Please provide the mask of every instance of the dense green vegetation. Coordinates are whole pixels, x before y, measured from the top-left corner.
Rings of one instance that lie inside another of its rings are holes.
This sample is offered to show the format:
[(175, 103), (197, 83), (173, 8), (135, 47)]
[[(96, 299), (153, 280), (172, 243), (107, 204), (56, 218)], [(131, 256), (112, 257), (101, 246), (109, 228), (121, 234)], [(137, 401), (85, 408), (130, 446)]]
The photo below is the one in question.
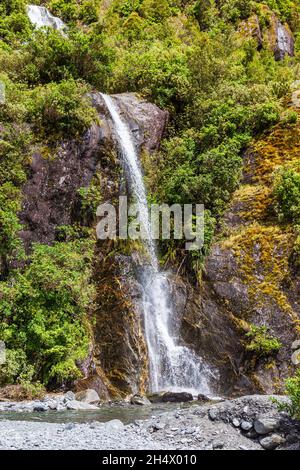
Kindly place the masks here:
[(300, 223), (300, 173), (293, 168), (283, 167), (280, 170), (275, 180), (274, 189), (274, 195), (277, 203), (276, 207), (279, 219), (284, 221), (291, 222), (298, 224)]
[[(89, 278), (91, 270), (92, 244), (84, 249), (78, 237), (72, 227), (64, 229), (72, 234), (52, 247), (35, 246), (30, 259), (25, 257), (18, 235), (20, 228), (17, 214), (22, 200), (22, 184), (26, 181), (29, 161), (33, 149), (47, 146), (47, 152), (55, 156), (55, 145), (65, 136), (79, 138), (96, 117), (86, 93), (93, 88), (111, 93), (130, 91), (137, 92), (170, 112), (169, 127), (160, 151), (150, 159), (145, 156), (147, 171), (146, 179), (151, 201), (168, 203), (204, 203), (206, 207), (206, 224), (205, 245), (200, 257), (195, 252), (184, 261), (187, 269), (199, 270), (199, 263), (207, 252), (216, 227), (233, 192), (239, 185), (242, 166), (242, 152), (251, 140), (280, 119), (284, 98), (293, 79), (298, 58), (276, 62), (272, 48), (266, 42), (261, 50), (256, 40), (239, 31), (240, 22), (257, 13), (263, 33), (269, 28), (272, 20), (271, 8), (283, 21), (287, 21), (298, 38), (299, 1), (279, 0), (253, 1), (237, 0), (115, 0), (109, 3), (98, 0), (59, 0), (37, 1), (68, 23), (67, 38), (53, 30), (34, 30), (26, 15), (26, 2), (22, 0), (3, 0), (0, 6), (0, 79), (6, 85), (6, 103), (0, 106), (0, 254), (1, 262), (0, 307), (1, 335), (7, 344), (9, 361), (0, 378), (1, 383), (40, 381), (47, 385), (61, 383), (78, 377), (79, 371), (76, 365), (86, 354), (89, 335), (86, 319), (92, 296)], [(282, 172), (275, 189), (280, 213), (289, 218), (299, 217), (299, 175)], [(162, 260), (181, 264), (181, 244), (171, 242), (162, 245)], [(256, 331), (251, 343), (257, 348), (271, 340), (262, 332)], [(85, 187), (79, 192), (84, 202), (89, 203), (90, 192)], [(20, 268), (11, 268), (11, 260), (23, 260)]]
[(253, 353), (258, 357), (262, 357), (271, 355), (275, 354), (279, 351), (282, 346), (278, 339), (274, 337), (268, 333), (268, 327), (264, 326), (259, 327), (254, 325), (250, 325), (250, 330), (246, 334), (247, 341), (246, 344), (246, 351)]
[(285, 409), (289, 412), (291, 416), (297, 419), (300, 419), (300, 368), (297, 372), (295, 377), (291, 378), (286, 381), (286, 393), (288, 394), (291, 401), (291, 404), (286, 407)]
[(0, 379), (2, 385), (7, 383), (16, 382), (21, 383), (39, 379), (46, 385), (55, 384), (72, 380), (80, 376), (78, 362), (86, 357), (88, 351), (89, 339), (87, 323), (87, 313), (92, 310), (93, 302), (93, 288), (90, 282), (90, 270), (88, 266), (92, 259), (93, 253), (93, 242), (80, 242), (58, 243), (51, 247), (44, 245), (34, 245), (30, 266), (15, 273), (9, 284), (4, 282), (0, 284), (1, 295), (0, 312), (0, 332), (1, 338), (7, 345), (7, 361), (2, 369)]

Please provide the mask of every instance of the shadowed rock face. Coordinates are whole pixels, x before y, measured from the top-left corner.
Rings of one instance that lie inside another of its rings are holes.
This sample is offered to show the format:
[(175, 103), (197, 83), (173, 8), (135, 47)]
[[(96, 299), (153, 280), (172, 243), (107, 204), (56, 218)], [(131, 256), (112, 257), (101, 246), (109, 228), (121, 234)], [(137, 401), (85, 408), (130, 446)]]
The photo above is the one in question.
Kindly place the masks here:
[[(34, 242), (50, 244), (56, 240), (56, 230), (58, 226), (69, 225), (78, 220), (79, 202), (78, 189), (84, 187), (88, 187), (95, 173), (99, 171), (103, 181), (103, 192), (109, 195), (114, 185), (118, 185), (118, 181), (114, 181), (118, 161), (110, 158), (114, 148), (111, 122), (103, 101), (99, 93), (92, 94), (93, 102), (99, 113), (101, 125), (94, 124), (86, 133), (80, 141), (63, 141), (59, 146), (54, 157), (45, 158), (39, 152), (33, 155), (30, 167), (30, 176), (23, 189), (24, 197), (20, 220), (24, 227), (21, 236), (27, 248)], [(168, 114), (151, 104), (140, 100), (133, 94), (123, 94), (115, 96), (118, 104), (123, 111), (124, 116), (136, 138), (138, 145), (150, 151), (158, 147), (164, 131)]]
[(27, 248), (34, 242), (50, 244), (56, 240), (56, 230), (58, 226), (69, 225), (76, 220), (79, 201), (78, 192), (79, 188), (88, 186), (97, 170), (102, 169), (105, 140), (102, 128), (95, 124), (85, 135), (80, 142), (62, 142), (54, 158), (44, 158), (39, 152), (33, 155), (30, 167), (30, 176), (23, 190), (24, 197), (22, 210), (20, 214), (20, 220), (24, 227), (21, 234)]

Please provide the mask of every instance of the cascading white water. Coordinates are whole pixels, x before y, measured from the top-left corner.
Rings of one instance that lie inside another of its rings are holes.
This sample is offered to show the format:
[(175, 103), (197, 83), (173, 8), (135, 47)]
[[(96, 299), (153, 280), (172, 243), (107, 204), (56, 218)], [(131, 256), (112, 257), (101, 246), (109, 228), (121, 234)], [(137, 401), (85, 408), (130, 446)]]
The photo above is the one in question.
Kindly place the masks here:
[(213, 375), (210, 370), (196, 354), (186, 346), (180, 344), (179, 327), (174, 316), (170, 299), (170, 286), (167, 273), (159, 273), (159, 265), (157, 257), (155, 244), (151, 236), (151, 223), (147, 201), (147, 197), (137, 151), (130, 130), (122, 119), (112, 97), (106, 95), (102, 95), (113, 121), (120, 152), (130, 178), (130, 183), (132, 195), (136, 200), (140, 216), (140, 220), (148, 234), (148, 241), (145, 241), (145, 247), (149, 255), (150, 263), (144, 269), (141, 281), (144, 289), (143, 300), (144, 326), (150, 366), (150, 385), (153, 392), (165, 390), (172, 391), (189, 391), (193, 393), (209, 393), (209, 376)]
[(40, 6), (29, 4), (31, 5), (27, 5), (27, 13), (30, 20), (32, 24), (38, 28), (47, 27), (51, 27), (58, 30), (62, 32), (66, 30), (66, 24), (59, 18), (52, 15), (47, 8)]

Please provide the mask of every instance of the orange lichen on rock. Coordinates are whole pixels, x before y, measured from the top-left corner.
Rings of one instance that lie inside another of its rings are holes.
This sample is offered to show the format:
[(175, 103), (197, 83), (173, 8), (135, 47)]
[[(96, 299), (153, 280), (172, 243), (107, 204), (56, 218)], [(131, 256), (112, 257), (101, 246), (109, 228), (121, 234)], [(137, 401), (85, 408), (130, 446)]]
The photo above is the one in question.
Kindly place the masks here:
[(293, 233), (273, 226), (267, 227), (256, 223), (249, 226), (242, 228), (239, 233), (232, 234), (230, 238), (223, 243), (224, 248), (230, 248), (237, 260), (243, 281), (249, 286), (249, 293), (256, 306), (266, 301), (266, 297), (271, 298), (277, 303), (280, 308), (294, 317), (294, 312), (281, 288), (282, 283), (289, 272), (289, 267), (288, 260), (293, 244)]
[(273, 180), (273, 175), (277, 168), (282, 165), (294, 162), (299, 162), (300, 150), (300, 112), (298, 111), (299, 118), (297, 123), (294, 125), (279, 124), (275, 126), (271, 133), (262, 139), (258, 140), (246, 154), (245, 167), (245, 175), (249, 177), (254, 184), (270, 184)]

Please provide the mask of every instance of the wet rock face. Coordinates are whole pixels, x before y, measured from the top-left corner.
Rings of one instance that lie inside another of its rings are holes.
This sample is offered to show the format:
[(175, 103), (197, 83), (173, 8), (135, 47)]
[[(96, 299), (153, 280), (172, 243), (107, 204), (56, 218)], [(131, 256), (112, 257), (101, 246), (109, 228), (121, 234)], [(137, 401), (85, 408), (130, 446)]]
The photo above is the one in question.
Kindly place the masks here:
[[(110, 158), (114, 147), (111, 121), (102, 98), (98, 92), (92, 95), (93, 102), (99, 113), (100, 125), (94, 124), (79, 141), (63, 141), (53, 157), (45, 157), (39, 153), (33, 154), (30, 169), (30, 176), (23, 189), (24, 197), (23, 207), (20, 216), (20, 220), (24, 227), (20, 235), (28, 248), (32, 242), (37, 242), (51, 244), (56, 240), (56, 230), (58, 226), (69, 225), (78, 220), (79, 200), (78, 190), (82, 187), (88, 187), (95, 173), (99, 171), (102, 177), (104, 195), (110, 196), (113, 188), (118, 191), (119, 180), (114, 182), (117, 162)], [(150, 151), (157, 149), (159, 145), (167, 122), (168, 114), (152, 104), (139, 100), (133, 93), (116, 95), (117, 102), (136, 137), (138, 145)], [(95, 221), (90, 220), (90, 225)]]
[(109, 383), (108, 389), (112, 397), (125, 396), (130, 394), (145, 393), (147, 387), (148, 373), (147, 351), (142, 329), (142, 314), (140, 307), (142, 291), (136, 276), (135, 265), (131, 257), (118, 255), (107, 260), (101, 259), (100, 251), (98, 254), (100, 258), (96, 266), (96, 282), (98, 286), (98, 291), (94, 340), (95, 348), (94, 352), (95, 362), (100, 364)]
[[(155, 105), (139, 98), (133, 93), (114, 94), (113, 97), (117, 104), (121, 115), (129, 126), (134, 136), (136, 143), (140, 149), (144, 149), (150, 152), (158, 149), (165, 130), (169, 115), (168, 112), (162, 110)], [(111, 119), (107, 110), (103, 99), (100, 94), (95, 93), (92, 95), (94, 103), (100, 114), (105, 116), (106, 126), (110, 124), (110, 132), (113, 128), (111, 125)]]
[(284, 25), (277, 19), (276, 26), (276, 35), (275, 58), (278, 60), (283, 60), (286, 55), (294, 56), (294, 48), (295, 42), (291, 31), (288, 25)]
[(45, 158), (39, 153), (33, 154), (30, 169), (30, 176), (23, 190), (24, 197), (22, 210), (20, 214), (20, 221), (24, 226), (21, 236), (27, 248), (34, 242), (50, 244), (56, 240), (56, 230), (58, 226), (69, 225), (76, 221), (79, 199), (78, 192), (79, 188), (89, 186), (94, 175), (101, 166), (104, 151), (103, 144), (103, 132), (99, 126), (95, 125), (85, 134), (81, 142), (63, 142), (54, 157)]
[[(23, 189), (23, 206), (19, 216), (24, 228), (20, 234), (28, 252), (33, 242), (51, 244), (57, 240), (59, 227), (79, 223), (91, 227), (96, 226), (96, 214), (82, 214), (78, 190), (83, 187), (89, 187), (94, 176), (100, 174), (101, 194), (104, 201), (117, 201), (120, 191), (122, 169), (116, 154), (112, 122), (100, 93), (93, 93), (92, 99), (99, 115), (99, 123), (93, 125), (81, 139), (62, 142), (49, 158), (38, 152), (32, 156), (29, 177)], [(96, 324), (94, 334), (94, 345), (91, 349), (87, 358), (79, 365), (84, 377), (74, 383), (74, 390), (81, 391), (89, 388), (96, 390), (102, 400), (107, 400), (110, 395), (137, 393), (145, 390), (147, 378), (147, 366), (146, 351), (142, 331), (141, 314), (133, 304), (134, 300), (140, 296), (140, 288), (132, 271), (132, 258), (112, 256), (105, 263), (104, 256), (114, 250), (104, 242), (98, 242), (95, 264), (95, 281), (98, 291), (98, 302)], [(168, 119), (168, 114), (154, 105), (141, 100), (132, 94), (123, 94), (115, 96), (117, 103), (136, 138), (136, 142), (141, 150), (153, 151), (158, 148)]]
[(295, 42), (292, 31), (287, 23), (283, 24), (271, 10), (266, 6), (264, 6), (265, 13), (268, 17), (268, 22), (269, 24), (267, 28), (263, 27), (260, 23), (258, 15), (253, 15), (246, 20), (240, 23), (238, 31), (239, 36), (243, 39), (245, 36), (253, 38), (257, 43), (258, 49), (264, 48), (271, 49), (274, 53), (276, 60), (283, 60), (287, 54), (289, 56), (294, 56), (295, 50)]

